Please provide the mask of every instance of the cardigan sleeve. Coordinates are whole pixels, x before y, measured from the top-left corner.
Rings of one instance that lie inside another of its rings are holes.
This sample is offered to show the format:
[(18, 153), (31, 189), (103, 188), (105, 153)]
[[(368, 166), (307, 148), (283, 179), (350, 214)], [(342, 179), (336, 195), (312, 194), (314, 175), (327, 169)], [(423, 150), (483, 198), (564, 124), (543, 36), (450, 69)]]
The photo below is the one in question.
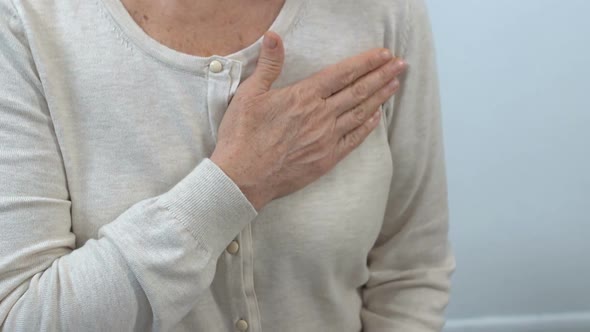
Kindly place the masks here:
[(448, 206), (438, 81), (432, 32), (424, 0), (408, 0), (404, 18), (406, 28), (401, 31), (402, 46), (399, 55), (408, 62), (408, 69), (401, 79), (401, 87), (397, 94), (389, 100), (385, 108), (393, 167), (393, 174), (388, 201), (381, 232), (368, 258), (370, 277), (363, 291), (364, 306), (361, 315), (365, 332), (384, 331), (427, 332), (440, 331), (444, 323), (443, 313), (449, 299), (450, 279), (455, 263), (448, 241)]
[(182, 180), (165, 193), (136, 203), (110, 223), (99, 229), (99, 236), (76, 248), (70, 213), (71, 204), (64, 165), (51, 117), (22, 22), (10, 0), (0, 0), (0, 331), (100, 331), (168, 330), (190, 311), (202, 291), (209, 288), (215, 272), (216, 261), (229, 242), (256, 216), (257, 212), (235, 184), (210, 159), (204, 159)]

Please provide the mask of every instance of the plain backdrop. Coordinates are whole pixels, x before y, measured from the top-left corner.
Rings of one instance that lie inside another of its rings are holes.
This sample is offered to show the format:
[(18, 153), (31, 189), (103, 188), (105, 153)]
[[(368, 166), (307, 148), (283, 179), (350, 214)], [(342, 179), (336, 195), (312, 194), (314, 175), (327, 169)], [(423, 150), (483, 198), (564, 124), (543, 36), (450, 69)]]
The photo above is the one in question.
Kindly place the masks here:
[(449, 324), (467, 320), (475, 332), (480, 320), (483, 325), (495, 320), (520, 323), (546, 319), (550, 321), (577, 321), (577, 325), (590, 323), (590, 0), (496, 0), (492, 1), (450, 0), (427, 0), (435, 37), (441, 89), (451, 212), (451, 237), (458, 264), (453, 280), (452, 302), (448, 309)]

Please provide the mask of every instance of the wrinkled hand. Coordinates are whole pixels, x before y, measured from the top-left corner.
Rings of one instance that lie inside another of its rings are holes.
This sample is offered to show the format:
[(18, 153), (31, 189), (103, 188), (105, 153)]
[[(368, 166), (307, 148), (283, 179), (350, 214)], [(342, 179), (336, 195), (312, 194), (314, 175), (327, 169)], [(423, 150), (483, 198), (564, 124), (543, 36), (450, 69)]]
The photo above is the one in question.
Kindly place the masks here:
[[(280, 36), (273, 32), (266, 32), (255, 72), (240, 85), (231, 101), (219, 128), (217, 144), (211, 158), (239, 187), (257, 210), (272, 200), (299, 190), (326, 173), (354, 149), (359, 146), (378, 124), (380, 119), (379, 106), (389, 99), (399, 88), (397, 76), (405, 70), (406, 65), (402, 60), (394, 59), (388, 50), (381, 48), (373, 49), (330, 66), (295, 84), (279, 89), (270, 88), (281, 72), (284, 60), (284, 47)], [(269, 47), (273, 40), (277, 43), (274, 48)]]

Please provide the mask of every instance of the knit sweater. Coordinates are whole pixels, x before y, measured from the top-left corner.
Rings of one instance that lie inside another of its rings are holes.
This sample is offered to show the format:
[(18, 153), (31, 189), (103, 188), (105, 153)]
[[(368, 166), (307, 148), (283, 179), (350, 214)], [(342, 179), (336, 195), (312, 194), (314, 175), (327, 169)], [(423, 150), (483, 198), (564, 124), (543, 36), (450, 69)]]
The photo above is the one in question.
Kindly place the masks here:
[(455, 264), (448, 242), (448, 213), (438, 85), (432, 34), (424, 0), (287, 0), (270, 29), (283, 37), (286, 53), (284, 69), (272, 88), (288, 86), (334, 63), (374, 47), (386, 47), (410, 64), (397, 94), (381, 106), (383, 119), (362, 145), (317, 181), (256, 211), (240, 189), (209, 157), (215, 147), (218, 127), (233, 93), (254, 70), (262, 39), (230, 55), (202, 57), (175, 52), (149, 37), (132, 19), (119, 0), (57, 1), (0, 0), (0, 329), (7, 331), (388, 331), (418, 332), (439, 331), (443, 323), (443, 312), (449, 298), (449, 278)]

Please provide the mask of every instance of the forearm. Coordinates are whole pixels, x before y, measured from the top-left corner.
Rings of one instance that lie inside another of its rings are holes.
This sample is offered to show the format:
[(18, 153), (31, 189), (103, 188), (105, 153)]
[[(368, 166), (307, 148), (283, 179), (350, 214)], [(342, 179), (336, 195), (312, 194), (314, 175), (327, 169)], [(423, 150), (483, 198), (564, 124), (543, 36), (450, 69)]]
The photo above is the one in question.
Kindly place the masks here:
[[(215, 272), (215, 262), (225, 247), (257, 214), (239, 190), (211, 161), (205, 160), (187, 177), (165, 194), (139, 202), (99, 230), (99, 237), (74, 250), (74, 235), (68, 232), (61, 232), (65, 221), (63, 210), (68, 206), (67, 201), (35, 199), (26, 203), (24, 198), (1, 198), (0, 217), (7, 228), (1, 237), (0, 293), (2, 301), (0, 305), (0, 320), (6, 330), (140, 330), (144, 328), (141, 324), (151, 324), (154, 329), (163, 330), (175, 324), (189, 311), (201, 292), (209, 287)], [(23, 216), (45, 215), (54, 219), (42, 221), (36, 218), (23, 218)]]

